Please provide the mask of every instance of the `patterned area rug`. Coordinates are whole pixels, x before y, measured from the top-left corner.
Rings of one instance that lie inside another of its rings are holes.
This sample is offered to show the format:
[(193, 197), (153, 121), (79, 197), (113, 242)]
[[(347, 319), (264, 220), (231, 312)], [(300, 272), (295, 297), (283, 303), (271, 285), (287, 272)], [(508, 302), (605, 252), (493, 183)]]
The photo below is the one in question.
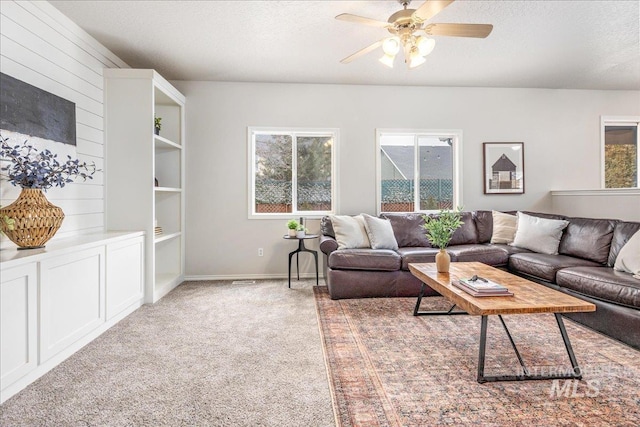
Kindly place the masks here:
[[(480, 318), (476, 316), (412, 316), (415, 298), (331, 300), (325, 287), (316, 287), (315, 296), (338, 423), (342, 426), (436, 426), (444, 425), (521, 426), (543, 425), (548, 426), (640, 426), (640, 352), (568, 320), (565, 324), (580, 366), (584, 374), (583, 380), (550, 380), (478, 384), (476, 380), (479, 342)], [(513, 315), (503, 317), (531, 373), (545, 373), (570, 370), (571, 366), (553, 314)], [(504, 375), (519, 373), (519, 365), (498, 317), (491, 316), (488, 323), (486, 375)], [(449, 309), (449, 304), (442, 297), (423, 299), (422, 309)]]

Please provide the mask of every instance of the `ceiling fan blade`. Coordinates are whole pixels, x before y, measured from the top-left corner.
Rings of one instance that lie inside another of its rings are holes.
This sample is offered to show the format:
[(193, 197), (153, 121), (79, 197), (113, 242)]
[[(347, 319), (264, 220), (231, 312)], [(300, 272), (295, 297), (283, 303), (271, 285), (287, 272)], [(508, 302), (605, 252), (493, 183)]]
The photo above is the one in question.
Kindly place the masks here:
[(336, 19), (351, 22), (363, 24), (382, 28), (386, 28), (390, 25), (388, 22), (380, 21), (360, 16), (347, 13), (343, 13), (335, 17)]
[(486, 38), (492, 31), (494, 25), (488, 24), (455, 24), (440, 23), (436, 24), (430, 24), (425, 28), (425, 32), (430, 35), (443, 36), (465, 37)]
[(340, 62), (345, 64), (350, 62), (374, 50), (382, 45), (385, 39), (381, 39), (349, 56), (341, 60)]
[(428, 0), (412, 13), (413, 19), (419, 23), (423, 22), (430, 19), (441, 11), (455, 0)]

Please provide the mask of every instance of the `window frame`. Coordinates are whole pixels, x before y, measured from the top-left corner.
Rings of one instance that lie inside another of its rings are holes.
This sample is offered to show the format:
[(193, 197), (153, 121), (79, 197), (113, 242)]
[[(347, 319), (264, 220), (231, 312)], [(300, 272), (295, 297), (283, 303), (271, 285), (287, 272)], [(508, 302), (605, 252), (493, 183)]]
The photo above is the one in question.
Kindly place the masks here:
[[(378, 128), (376, 131), (375, 157), (376, 155), (376, 211), (379, 216), (383, 212), (381, 211), (382, 197), (382, 191), (381, 180), (382, 176), (381, 138), (384, 136), (414, 136), (414, 179), (419, 179), (419, 144), (418, 142), (420, 137), (450, 137), (453, 139), (452, 150), (453, 168), (452, 172), (453, 178), (453, 209), (463, 206), (463, 160), (462, 156), (463, 148), (463, 131), (460, 129), (408, 129)], [(414, 207), (419, 207), (419, 185), (414, 185)], [(439, 210), (422, 210), (416, 209), (412, 212), (432, 213), (439, 212)]]
[(636, 133), (637, 137), (636, 142), (637, 152), (636, 165), (638, 172), (637, 187), (626, 187), (624, 188), (636, 189), (640, 189), (640, 116), (601, 116), (600, 125), (600, 188), (606, 190), (617, 190), (614, 188), (606, 188), (606, 181), (605, 158), (605, 127), (610, 126), (627, 126), (634, 125), (638, 128)]
[[(338, 150), (340, 135), (339, 128), (315, 128), (250, 126), (247, 130), (248, 152), (248, 219), (278, 219), (296, 217), (315, 219), (338, 212)], [(283, 135), (292, 135), (292, 212), (274, 213), (256, 213), (255, 208), (255, 163), (256, 159), (255, 138), (256, 134)], [(331, 203), (332, 209), (328, 211), (298, 211), (296, 202), (297, 196), (297, 137), (316, 137), (319, 136), (329, 136), (333, 138), (333, 143), (331, 153)]]

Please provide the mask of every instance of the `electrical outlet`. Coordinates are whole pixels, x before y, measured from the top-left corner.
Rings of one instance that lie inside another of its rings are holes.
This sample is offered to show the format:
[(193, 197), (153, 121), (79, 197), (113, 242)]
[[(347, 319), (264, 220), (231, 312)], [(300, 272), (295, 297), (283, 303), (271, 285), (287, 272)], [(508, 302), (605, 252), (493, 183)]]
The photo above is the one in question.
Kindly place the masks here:
[(264, 255), (263, 250), (263, 248), (258, 248), (258, 256), (261, 257)]

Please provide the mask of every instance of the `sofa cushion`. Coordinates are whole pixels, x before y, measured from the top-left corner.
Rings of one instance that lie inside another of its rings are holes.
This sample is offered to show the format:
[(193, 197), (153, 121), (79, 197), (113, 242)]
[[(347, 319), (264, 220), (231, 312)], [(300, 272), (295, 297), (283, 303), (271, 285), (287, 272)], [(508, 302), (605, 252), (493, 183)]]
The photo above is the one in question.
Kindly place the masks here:
[(632, 274), (636, 279), (640, 279), (640, 231), (637, 231), (622, 248), (618, 254), (614, 267), (615, 270), (626, 272)]
[(613, 234), (616, 221), (604, 219), (574, 218), (568, 218), (569, 224), (565, 230), (558, 251), (561, 254), (588, 259), (602, 264), (606, 264), (608, 259)]
[(474, 261), (493, 266), (507, 265), (509, 255), (507, 251), (495, 245), (479, 244), (473, 244), (471, 245), (459, 245), (447, 247), (447, 250), (451, 256), (452, 261), (463, 262), (469, 262)]
[(607, 264), (608, 266), (613, 267), (619, 252), (626, 243), (636, 232), (640, 230), (640, 222), (625, 222), (621, 221), (616, 223), (611, 244), (611, 247)]
[(401, 263), (400, 255), (396, 251), (381, 249), (377, 250), (371, 249), (344, 249), (332, 252), (329, 256), (328, 261), (328, 266), (333, 269), (360, 270), (387, 271), (395, 271), (400, 269)]
[(563, 230), (569, 223), (565, 220), (547, 219), (528, 215), (518, 211), (517, 231), (512, 245), (545, 254), (554, 255), (558, 254), (558, 248)]
[(493, 220), (492, 211), (480, 210), (473, 212), (473, 217), (476, 227), (478, 234), (478, 243), (487, 243), (490, 241), (493, 231)]
[(516, 247), (511, 245), (501, 244), (491, 244), (488, 246), (493, 246), (505, 251), (509, 257), (510, 255), (521, 253), (533, 253), (527, 249)]
[(426, 236), (425, 230), (423, 227), (424, 223), (423, 214), (417, 213), (385, 213), (380, 216), (390, 220), (397, 243), (399, 247), (432, 247)]
[(640, 280), (634, 279), (629, 273), (619, 272), (611, 268), (599, 266), (601, 267), (575, 267), (563, 269), (558, 272), (556, 276), (557, 285), (584, 295), (592, 297), (616, 304), (640, 309)]
[(514, 240), (518, 219), (516, 215), (505, 214), (497, 211), (492, 211), (493, 229), (490, 242), (496, 244), (511, 244)]
[(398, 252), (402, 258), (401, 267), (402, 270), (409, 270), (408, 265), (410, 263), (431, 263), (435, 262), (435, 255), (439, 252), (439, 248), (428, 248), (406, 247), (402, 247), (398, 249)]
[(338, 243), (338, 249), (347, 249), (370, 248), (369, 240), (365, 229), (363, 216), (357, 215), (359, 216), (337, 215), (330, 215), (331, 220), (336, 239)]
[(451, 239), (449, 245), (475, 244), (479, 243), (478, 231), (477, 230), (473, 215), (471, 212), (462, 212), (461, 217), (462, 222), (463, 220), (463, 225), (454, 232)]
[(374, 217), (366, 214), (362, 214), (364, 221), (365, 229), (367, 233), (372, 249), (385, 249), (398, 250), (398, 245), (395, 238), (391, 224), (388, 219)]
[(563, 255), (555, 255), (535, 253), (520, 253), (511, 255), (508, 262), (509, 268), (513, 272), (525, 274), (532, 276), (551, 282), (555, 282), (556, 273), (561, 269), (571, 267), (585, 266), (590, 267), (597, 267), (601, 265), (592, 261)]

